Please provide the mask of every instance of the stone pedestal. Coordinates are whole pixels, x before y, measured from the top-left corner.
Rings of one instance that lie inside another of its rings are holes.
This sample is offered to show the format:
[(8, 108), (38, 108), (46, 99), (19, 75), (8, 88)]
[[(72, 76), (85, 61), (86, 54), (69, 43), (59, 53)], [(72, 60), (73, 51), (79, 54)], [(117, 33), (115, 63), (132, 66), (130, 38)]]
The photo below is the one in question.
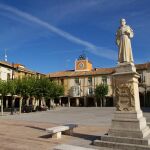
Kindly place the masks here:
[(117, 149), (144, 150), (150, 149), (150, 140), (149, 142), (150, 136), (150, 130), (148, 126), (147, 125), (146, 120), (143, 116), (143, 114), (140, 108), (139, 94), (138, 81), (139, 76), (133, 63), (124, 63), (122, 64), (118, 64), (120, 65), (116, 68), (116, 72), (113, 76), (114, 85), (115, 89), (114, 90), (115, 92), (116, 110), (114, 114), (114, 118), (112, 120), (111, 126), (108, 132), (108, 136), (103, 136), (102, 135), (101, 140), (97, 140), (93, 143), (100, 146), (109, 147)]

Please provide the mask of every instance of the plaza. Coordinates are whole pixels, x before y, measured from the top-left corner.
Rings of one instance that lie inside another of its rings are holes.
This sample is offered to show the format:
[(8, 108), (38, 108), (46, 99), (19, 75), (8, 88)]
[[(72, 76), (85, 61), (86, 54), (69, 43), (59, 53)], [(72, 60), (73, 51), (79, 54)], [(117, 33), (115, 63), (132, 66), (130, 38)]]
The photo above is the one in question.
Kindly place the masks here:
[(0, 66), (0, 150), (150, 150), (150, 67), (149, 52), (150, 42), (148, 41), (150, 32), (149, 27), (150, 2), (147, 0), (128, 0), (124, 1), (116, 0), (79, 0), (74, 1), (64, 0), (39, 0), (35, 1), (15, 0), (11, 3), (10, 0), (0, 0), (0, 14), (1, 18), (0, 29), (0, 47), (1, 51)]
[[(1, 150), (42, 150), (40, 149), (49, 150), (53, 150), (54, 147), (61, 144), (67, 144), (86, 147), (91, 148), (102, 150), (112, 150), (108, 148), (102, 148), (95, 146), (91, 145), (92, 141), (96, 139), (102, 135), (107, 133), (108, 129), (109, 129), (115, 108), (111, 107), (106, 108), (84, 107), (76, 107), (68, 108), (58, 108), (57, 109), (44, 112), (38, 112), (18, 115), (18, 114), (12, 116), (6, 113), (0, 117), (0, 132)], [(62, 139), (55, 140), (50, 138), (47, 132), (46, 134), (45, 128), (47, 128), (68, 123), (77, 124), (79, 127), (74, 130), (73, 136), (63, 135)], [(147, 119), (148, 122), (150, 122), (150, 118), (149, 109), (144, 109), (144, 115)]]

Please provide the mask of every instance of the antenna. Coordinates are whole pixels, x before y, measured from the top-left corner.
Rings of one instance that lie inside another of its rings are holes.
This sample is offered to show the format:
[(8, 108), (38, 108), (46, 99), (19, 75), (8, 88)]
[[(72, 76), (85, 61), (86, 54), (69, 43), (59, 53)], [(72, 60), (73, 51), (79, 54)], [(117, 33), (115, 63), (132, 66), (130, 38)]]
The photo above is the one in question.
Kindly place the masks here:
[(7, 49), (3, 49), (5, 50), (5, 59), (4, 59), (7, 63)]

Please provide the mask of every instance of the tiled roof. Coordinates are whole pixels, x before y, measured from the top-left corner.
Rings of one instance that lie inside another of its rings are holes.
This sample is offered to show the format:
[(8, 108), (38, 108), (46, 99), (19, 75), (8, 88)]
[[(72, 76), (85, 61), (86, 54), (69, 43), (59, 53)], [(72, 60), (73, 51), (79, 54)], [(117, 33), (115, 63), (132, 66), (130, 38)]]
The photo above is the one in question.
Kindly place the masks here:
[[(11, 68), (12, 69), (17, 69), (19, 71), (28, 73), (32, 74), (36, 74), (38, 72), (31, 71), (33, 70), (30, 70), (23, 65), (21, 64), (13, 64), (12, 62), (12, 64), (8, 62), (4, 61), (0, 61), (0, 65)], [(45, 74), (39, 73), (37, 74), (41, 74), (43, 75)], [(20, 67), (21, 66), (23, 67)]]
[(150, 68), (150, 62), (142, 64), (137, 64), (135, 65), (137, 70), (142, 70)]
[(114, 68), (96, 68), (98, 69), (94, 69), (91, 71), (66, 71), (51, 73), (46, 76), (49, 77), (68, 77), (75, 76), (73, 77), (79, 76), (83, 76), (94, 75), (103, 74), (103, 75), (107, 74), (111, 74), (115, 71)]
[(0, 65), (3, 65), (8, 67), (12, 67), (12, 64), (5, 61), (0, 61)]
[[(60, 77), (72, 77), (81, 76), (96, 75), (106, 75), (111, 74), (115, 72), (115, 68), (96, 68), (91, 71), (76, 71), (72, 70), (64, 71), (56, 72), (47, 74), (47, 77), (55, 78)], [(137, 70), (142, 70), (150, 68), (150, 63), (146, 63), (144, 64), (137, 64), (135, 65)]]

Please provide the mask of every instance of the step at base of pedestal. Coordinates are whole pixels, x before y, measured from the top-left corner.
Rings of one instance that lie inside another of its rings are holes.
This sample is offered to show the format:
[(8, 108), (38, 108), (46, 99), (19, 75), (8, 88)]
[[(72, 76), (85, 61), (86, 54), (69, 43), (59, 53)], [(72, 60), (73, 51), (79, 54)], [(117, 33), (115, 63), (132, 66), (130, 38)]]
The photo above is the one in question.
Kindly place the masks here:
[(115, 150), (115, 149), (126, 150), (150, 150), (150, 146), (140, 145), (135, 144), (121, 143), (113, 142), (98, 140), (96, 140), (92, 143), (96, 146), (102, 147), (113, 148)]
[(110, 136), (105, 135), (107, 136), (103, 135), (105, 136), (101, 136), (99, 140), (104, 141), (112, 142), (123, 143), (134, 144), (139, 145), (143, 145), (147, 146), (150, 145), (150, 137), (147, 137), (143, 139), (137, 138), (122, 137), (118, 137), (112, 136), (108, 135)]

